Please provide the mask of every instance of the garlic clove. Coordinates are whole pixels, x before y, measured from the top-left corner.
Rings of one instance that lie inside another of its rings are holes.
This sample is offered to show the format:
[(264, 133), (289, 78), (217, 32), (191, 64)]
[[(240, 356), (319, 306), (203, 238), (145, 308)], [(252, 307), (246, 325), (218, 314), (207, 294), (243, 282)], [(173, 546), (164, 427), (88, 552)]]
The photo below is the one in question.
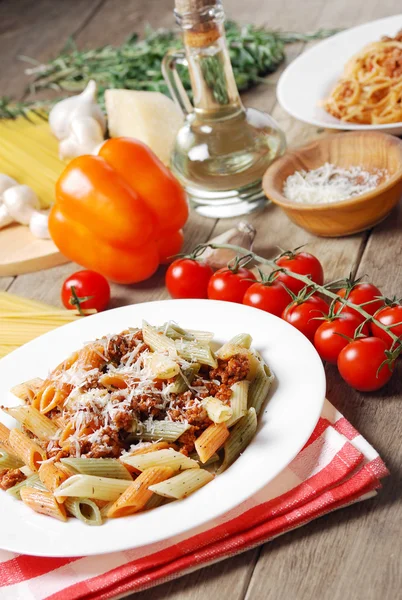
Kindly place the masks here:
[(95, 148), (99, 147), (104, 141), (102, 130), (98, 122), (91, 117), (77, 117), (71, 120), (69, 136), (60, 142), (59, 147), (59, 154), (61, 159), (71, 158), (85, 154), (92, 154)]
[[(247, 222), (240, 221), (237, 226), (222, 233), (209, 241), (209, 243), (231, 244), (242, 247), (248, 250), (252, 250), (252, 248), (256, 233), (254, 226)], [(217, 249), (207, 248), (202, 255), (202, 261), (206, 263), (214, 269), (226, 267), (228, 262), (233, 259), (236, 255), (234, 251), (227, 249)]]
[(38, 198), (33, 190), (28, 185), (17, 185), (6, 190), (3, 195), (3, 201), (11, 217), (18, 222), (24, 225), (28, 225), (31, 217), (35, 209), (39, 209), (40, 205)]
[(97, 104), (96, 95), (97, 86), (95, 80), (90, 80), (86, 87), (81, 94), (67, 98), (57, 103), (52, 109), (49, 114), (49, 121), (50, 127), (55, 136), (60, 140), (67, 138), (70, 134), (70, 126), (73, 119), (79, 117), (91, 117), (97, 121), (103, 134), (106, 132), (106, 119), (99, 105)]
[(1, 173), (0, 174), (0, 195), (1, 197), (4, 192), (4, 191), (11, 187), (19, 185), (18, 184), (18, 182), (14, 179), (5, 174)]
[(0, 203), (0, 229), (5, 227), (13, 222), (14, 220), (9, 213), (7, 208), (5, 204), (4, 203)]
[(29, 223), (29, 227), (32, 234), (36, 237), (42, 239), (51, 239), (48, 227), (48, 219), (49, 211), (38, 211), (34, 210), (32, 214)]

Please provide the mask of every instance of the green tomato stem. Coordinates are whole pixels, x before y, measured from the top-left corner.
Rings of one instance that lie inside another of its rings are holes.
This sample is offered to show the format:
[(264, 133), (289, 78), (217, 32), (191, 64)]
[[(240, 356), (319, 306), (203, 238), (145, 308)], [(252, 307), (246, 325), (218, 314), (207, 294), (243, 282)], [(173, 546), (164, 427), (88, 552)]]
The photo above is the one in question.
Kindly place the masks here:
[[(396, 345), (400, 343), (401, 353), (402, 349), (401, 339), (392, 332), (389, 326), (383, 324), (360, 306), (350, 302), (347, 298), (343, 298), (329, 289), (328, 284), (324, 286), (318, 284), (313, 281), (307, 276), (292, 272), (284, 267), (281, 267), (281, 271), (294, 278), (305, 283), (305, 285), (311, 286), (318, 292), (334, 300), (336, 300), (353, 309), (364, 317), (366, 321), (370, 321), (374, 323), (388, 334)], [(239, 254), (247, 254), (260, 264), (266, 265), (274, 269), (278, 270), (278, 266), (274, 260), (264, 258), (253, 252), (242, 247), (230, 244), (204, 244), (199, 246), (209, 247), (213, 249), (226, 249), (231, 250)]]

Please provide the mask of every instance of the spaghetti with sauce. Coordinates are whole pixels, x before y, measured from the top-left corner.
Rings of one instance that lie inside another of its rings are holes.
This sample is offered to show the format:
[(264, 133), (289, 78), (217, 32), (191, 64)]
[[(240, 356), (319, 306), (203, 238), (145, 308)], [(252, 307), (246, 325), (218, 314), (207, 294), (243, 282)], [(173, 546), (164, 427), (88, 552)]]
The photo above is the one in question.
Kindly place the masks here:
[(329, 97), (324, 101), (324, 109), (333, 116), (346, 122), (364, 124), (382, 124), (402, 122), (402, 30), (393, 37), (383, 37), (381, 41), (370, 43), (348, 61), (345, 67), (343, 75), (336, 85)]

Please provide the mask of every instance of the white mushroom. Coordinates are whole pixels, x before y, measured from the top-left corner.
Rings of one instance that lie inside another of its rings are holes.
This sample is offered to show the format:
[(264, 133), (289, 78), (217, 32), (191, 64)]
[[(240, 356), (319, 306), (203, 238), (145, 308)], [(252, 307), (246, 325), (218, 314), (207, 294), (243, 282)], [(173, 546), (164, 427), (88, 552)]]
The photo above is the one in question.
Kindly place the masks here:
[(34, 211), (30, 219), (29, 226), (31, 233), (36, 237), (42, 239), (49, 239), (51, 238), (48, 227), (48, 211)]
[(92, 154), (96, 148), (100, 147), (104, 141), (102, 129), (98, 122), (93, 117), (86, 117), (78, 116), (71, 121), (68, 136), (59, 143), (59, 154), (61, 159), (71, 158), (85, 154)]
[(102, 135), (102, 140), (106, 129), (106, 122), (105, 117), (100, 107), (97, 103), (96, 96), (96, 90), (97, 88), (95, 80), (90, 80), (85, 89), (81, 94), (67, 98), (57, 103), (50, 112), (49, 117), (49, 123), (52, 131), (59, 140), (63, 140), (70, 136), (70, 126), (74, 118), (89, 117), (94, 119), (99, 125)]
[(7, 209), (10, 216), (16, 221), (24, 225), (29, 225), (30, 220), (34, 210), (40, 208), (40, 203), (34, 191), (28, 185), (16, 185), (5, 190), (3, 194), (3, 202)]

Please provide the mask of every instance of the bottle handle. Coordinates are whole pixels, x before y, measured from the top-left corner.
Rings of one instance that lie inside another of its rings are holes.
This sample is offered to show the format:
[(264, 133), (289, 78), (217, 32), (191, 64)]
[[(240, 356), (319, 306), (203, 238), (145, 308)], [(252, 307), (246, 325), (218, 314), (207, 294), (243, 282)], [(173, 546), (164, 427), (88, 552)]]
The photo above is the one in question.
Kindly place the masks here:
[(173, 99), (185, 115), (190, 113), (193, 111), (193, 107), (187, 94), (177, 71), (176, 65), (179, 64), (184, 65), (188, 67), (185, 51), (171, 50), (164, 57), (162, 63), (162, 73)]

